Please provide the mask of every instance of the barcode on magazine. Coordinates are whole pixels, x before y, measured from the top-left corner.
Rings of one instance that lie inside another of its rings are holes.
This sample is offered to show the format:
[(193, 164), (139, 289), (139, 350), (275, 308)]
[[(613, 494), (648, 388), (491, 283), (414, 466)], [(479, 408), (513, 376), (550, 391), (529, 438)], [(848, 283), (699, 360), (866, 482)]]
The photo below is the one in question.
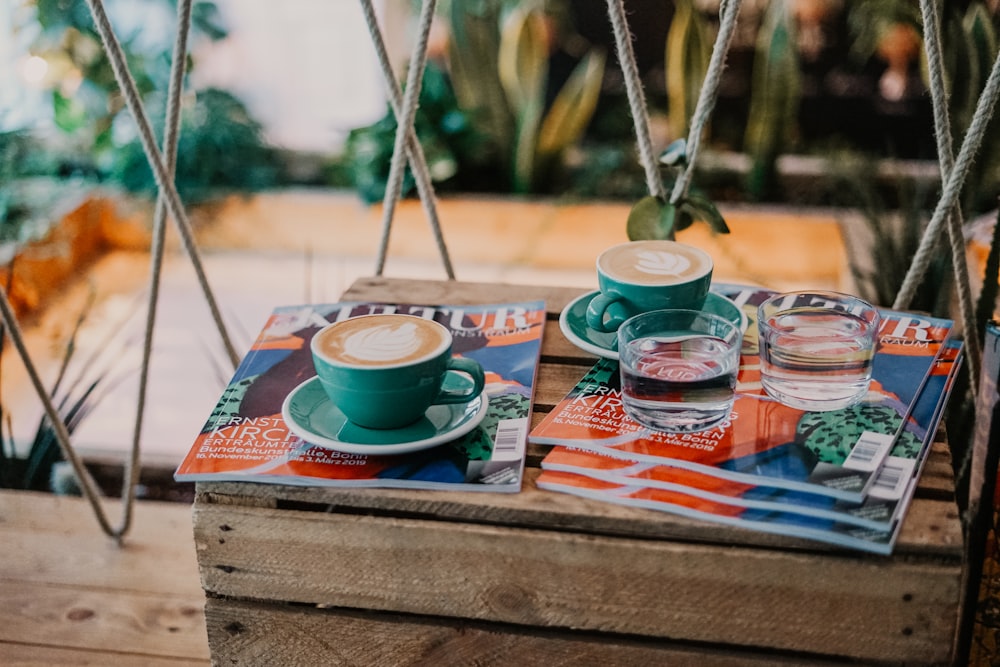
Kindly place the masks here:
[(843, 464), (844, 468), (861, 471), (872, 472), (879, 469), (891, 448), (894, 440), (894, 436), (866, 431), (860, 435)]
[(868, 496), (886, 500), (897, 500), (901, 498), (912, 478), (916, 462), (912, 459), (890, 456), (885, 461), (868, 492)]
[(491, 461), (514, 461), (523, 458), (526, 443), (527, 431), (529, 420), (525, 418), (499, 420), (496, 430)]

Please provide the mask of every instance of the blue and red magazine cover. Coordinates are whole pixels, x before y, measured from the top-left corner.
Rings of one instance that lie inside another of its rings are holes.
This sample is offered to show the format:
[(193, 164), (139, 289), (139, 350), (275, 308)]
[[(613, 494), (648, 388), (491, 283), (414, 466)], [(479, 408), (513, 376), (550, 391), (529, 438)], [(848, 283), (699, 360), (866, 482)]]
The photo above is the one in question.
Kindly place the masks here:
[(645, 430), (626, 415), (621, 404), (618, 363), (602, 358), (528, 435), (532, 443), (576, 447), (631, 461), (670, 465), (753, 485), (765, 485), (829, 496), (850, 502), (861, 502), (900, 435), (924, 383), (950, 336), (953, 324), (951, 320), (880, 309), (881, 320), (869, 394), (857, 405), (829, 412), (808, 412), (783, 405), (766, 394), (760, 384), (760, 365), (757, 340), (757, 306), (775, 292), (764, 288), (716, 284), (712, 289), (732, 300), (746, 312), (750, 322), (744, 337), (735, 403), (729, 420), (716, 428), (700, 432), (674, 434)]
[[(907, 420), (904, 429), (883, 465), (867, 498), (859, 503), (852, 503), (821, 494), (809, 493), (771, 486), (749, 484), (674, 466), (625, 460), (581, 448), (555, 446), (542, 461), (542, 470), (587, 476), (620, 487), (646, 487), (695, 496), (709, 501), (716, 506), (727, 505), (726, 516), (735, 519), (750, 515), (756, 521), (767, 521), (768, 512), (801, 514), (828, 520), (837, 524), (852, 525), (884, 532), (897, 531), (900, 519), (916, 488), (918, 476), (932, 443), (957, 372), (961, 364), (962, 346), (961, 341), (951, 341), (935, 365)], [(667, 511), (675, 510), (664, 502), (654, 507)], [(597, 488), (590, 488), (596, 497)]]
[[(511, 492), (521, 490), (531, 403), (545, 320), (543, 301), (481, 305), (437, 305), (346, 303), (290, 306), (275, 308), (174, 475), (177, 481), (244, 481), (298, 485), (425, 488)], [(292, 432), (281, 410), (287, 397), (315, 376), (310, 349), (310, 338), (329, 322), (387, 311), (432, 318), (449, 328), (453, 337), (453, 354), (477, 360), (486, 372), (485, 413), (471, 431), (449, 440), (447, 430), (430, 439), (441, 444), (390, 455), (381, 454), (379, 444), (356, 446), (359, 451), (343, 451), (327, 443), (310, 442)]]

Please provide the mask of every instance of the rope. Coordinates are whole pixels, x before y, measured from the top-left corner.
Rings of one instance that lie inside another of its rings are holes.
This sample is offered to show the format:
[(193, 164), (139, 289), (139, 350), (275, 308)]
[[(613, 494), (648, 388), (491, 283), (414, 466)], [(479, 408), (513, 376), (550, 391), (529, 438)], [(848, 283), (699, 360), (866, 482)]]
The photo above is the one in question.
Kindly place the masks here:
[(949, 214), (955, 207), (960, 193), (991, 118), (1000, 90), (1000, 55), (999, 53), (978, 101), (976, 109), (963, 141), (951, 173), (947, 175), (942, 194), (934, 211), (893, 306), (896, 309), (905, 309), (912, 300), (920, 281), (925, 274), (933, 258), (934, 247)]
[(723, 0), (720, 5), (720, 25), (705, 77), (693, 115), (687, 141), (687, 164), (678, 177), (671, 192), (670, 202), (676, 203), (687, 194), (694, 174), (694, 168), (705, 126), (710, 118), (717, 100), (719, 86), (725, 65), (725, 60), (734, 36), (737, 19), (742, 0)]
[(32, 385), (42, 403), (45, 414), (54, 429), (57, 441), (64, 456), (70, 463), (103, 531), (110, 536), (116, 536), (116, 530), (109, 524), (99, 500), (101, 493), (96, 483), (73, 449), (69, 444), (70, 438), (67, 427), (45, 388), (37, 370), (31, 360), (24, 338), (5, 289), (0, 285), (0, 315), (15, 348), (25, 367)]
[[(148, 298), (135, 420), (130, 455), (126, 463), (123, 479), (122, 498), (128, 498), (124, 502), (122, 522), (117, 535), (124, 536), (131, 524), (136, 488), (140, 475), (139, 456), (142, 427), (145, 411), (152, 346), (163, 261), (166, 224), (166, 205), (162, 192), (158, 194), (154, 216)], [(172, 56), (163, 143), (164, 157), (169, 174), (175, 173), (180, 121), (180, 101), (186, 61), (187, 43), (190, 27), (192, 0), (182, 0), (177, 4), (178, 28)]]
[[(376, 275), (381, 276), (383, 272), (396, 204), (401, 194), (404, 171), (406, 164), (406, 143), (413, 130), (416, 109), (422, 84), (422, 79), (426, 61), (428, 40), (437, 0), (423, 0), (419, 22), (418, 37), (413, 47), (403, 99), (401, 113), (397, 113), (397, 126), (389, 176), (383, 202), (383, 212), (382, 233), (376, 263)], [(388, 76), (387, 83), (392, 82), (390, 88), (397, 87), (394, 76)]]
[(643, 90), (632, 45), (632, 37), (625, 15), (624, 0), (608, 0), (608, 12), (614, 35), (619, 62), (623, 74), (637, 141), (640, 160), (645, 172), (647, 187), (650, 194), (662, 200), (666, 200), (666, 192), (660, 177), (650, 135), (648, 114)]
[(114, 33), (104, 7), (103, 0), (86, 0), (123, 96), (138, 127), (141, 142), (161, 194), (177, 227), (192, 264), (224, 346), (233, 366), (238, 365), (239, 357), (231, 341), (217, 304), (205, 274), (189, 221), (173, 181), (165, 166), (139, 95), (135, 81), (128, 68), (122, 48)]
[[(56, 436), (56, 441), (64, 457), (70, 464), (103, 532), (121, 542), (132, 523), (136, 487), (141, 469), (139, 465), (140, 437), (147, 385), (160, 272), (162, 263), (166, 208), (162, 195), (157, 202), (154, 225), (151, 286), (148, 307), (134, 436), (128, 458), (125, 462), (121, 494), (122, 512), (120, 524), (116, 527), (111, 526), (100, 500), (101, 491), (72, 446), (69, 431), (47, 392), (27, 350), (22, 332), (18, 324), (5, 290), (0, 287), (0, 314), (27, 372)], [(191, 0), (182, 0), (178, 5), (178, 33), (175, 41), (168, 100), (168, 119), (164, 140), (169, 168), (172, 173), (176, 160), (176, 140), (179, 124), (179, 102), (191, 15)]]
[[(406, 152), (414, 177), (419, 196), (424, 208), (448, 278), (454, 280), (455, 276), (445, 241), (442, 234), (436, 204), (436, 199), (424, 152), (412, 126), (408, 130), (406, 140)], [(403, 99), (393, 71), (384, 40), (371, 0), (360, 0), (366, 22), (384, 77), (390, 105), (394, 115), (399, 119), (402, 115)]]
[[(942, 182), (947, 180), (954, 166), (951, 126), (947, 104), (940, 30), (940, 20), (934, 1), (920, 0), (920, 4), (925, 34), (924, 40), (928, 63), (929, 82), (934, 116), (935, 130)], [(950, 211), (947, 228), (956, 288), (958, 293), (960, 314), (964, 325), (966, 344), (966, 355), (972, 377), (978, 377), (981, 364), (980, 335), (976, 321), (966, 257), (961, 207), (956, 204)], [(978, 392), (977, 383), (970, 383), (973, 395)]]

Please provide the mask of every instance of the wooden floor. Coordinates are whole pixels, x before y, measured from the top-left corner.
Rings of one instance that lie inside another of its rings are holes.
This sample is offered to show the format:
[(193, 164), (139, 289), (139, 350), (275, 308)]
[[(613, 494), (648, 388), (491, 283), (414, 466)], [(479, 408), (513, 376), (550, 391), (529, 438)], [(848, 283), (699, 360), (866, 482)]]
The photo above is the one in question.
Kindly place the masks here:
[[(206, 665), (210, 663), (204, 615), (204, 596), (198, 575), (189, 504), (144, 501), (137, 504), (133, 526), (122, 547), (102, 533), (89, 505), (84, 500), (30, 492), (1, 491), (0, 502), (0, 665), (48, 666), (71, 665), (169, 667)], [(107, 507), (112, 523), (117, 523), (120, 509), (116, 500)]]

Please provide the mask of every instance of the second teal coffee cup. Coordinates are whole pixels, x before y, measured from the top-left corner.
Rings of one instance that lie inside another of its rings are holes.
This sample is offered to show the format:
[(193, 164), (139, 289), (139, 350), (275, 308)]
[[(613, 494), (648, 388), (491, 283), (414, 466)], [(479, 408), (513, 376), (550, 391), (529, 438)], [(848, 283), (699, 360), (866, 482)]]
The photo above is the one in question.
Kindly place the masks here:
[(597, 272), (600, 291), (589, 303), (586, 315), (587, 326), (598, 332), (615, 332), (627, 318), (647, 311), (665, 309), (698, 309), (702, 307), (709, 292), (714, 264), (710, 255), (698, 248), (677, 242), (661, 240), (623, 242), (606, 250), (597, 258)]
[[(452, 337), (447, 328), (435, 321), (409, 315), (380, 314), (353, 318), (328, 325), (314, 335), (311, 342), (313, 362), (324, 391), (346, 418), (356, 425), (378, 429), (398, 428), (416, 422), (432, 405), (465, 403), (477, 397), (483, 391), (485, 376), (482, 367), (475, 360), (452, 357)], [(444, 382), (449, 374), (464, 375), (464, 382)]]

